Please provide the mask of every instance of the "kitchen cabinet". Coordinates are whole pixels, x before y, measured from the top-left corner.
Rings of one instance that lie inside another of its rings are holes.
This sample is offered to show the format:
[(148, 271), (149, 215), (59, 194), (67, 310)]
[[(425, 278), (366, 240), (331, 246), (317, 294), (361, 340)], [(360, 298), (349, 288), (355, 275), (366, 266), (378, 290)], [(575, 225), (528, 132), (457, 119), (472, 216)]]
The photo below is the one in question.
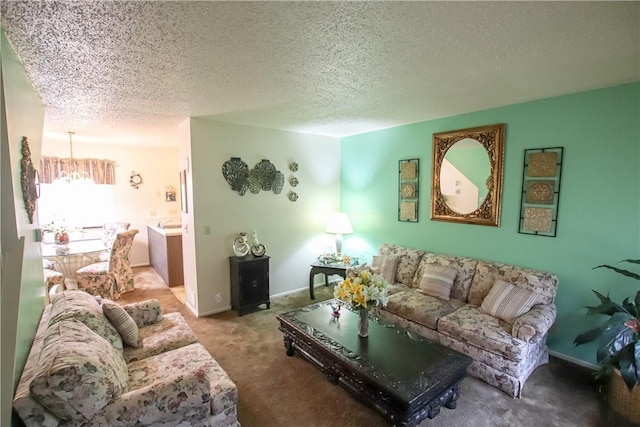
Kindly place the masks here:
[(182, 250), (182, 234), (181, 229), (163, 229), (152, 226), (147, 226), (149, 258), (151, 265), (168, 286), (177, 286), (184, 285), (183, 259)]

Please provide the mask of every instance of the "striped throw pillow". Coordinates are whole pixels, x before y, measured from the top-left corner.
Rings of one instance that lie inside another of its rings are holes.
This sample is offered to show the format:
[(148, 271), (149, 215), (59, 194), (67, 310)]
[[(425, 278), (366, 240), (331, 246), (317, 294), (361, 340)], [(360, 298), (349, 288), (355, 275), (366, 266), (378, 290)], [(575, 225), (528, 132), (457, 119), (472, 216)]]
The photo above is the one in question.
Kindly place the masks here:
[(399, 260), (399, 257), (394, 255), (377, 255), (373, 257), (371, 265), (375, 272), (377, 270), (379, 275), (383, 277), (387, 283), (392, 284), (395, 282), (396, 271)]
[(502, 280), (497, 280), (492, 287), (490, 291), (481, 304), (481, 310), (486, 313), (511, 323), (518, 317), (527, 312), (538, 302), (538, 298), (536, 294), (526, 289), (517, 287)]
[(448, 301), (450, 298), (450, 293), (457, 273), (456, 269), (448, 267), (433, 265), (428, 265), (424, 268), (422, 277), (417, 290), (422, 293)]
[(137, 325), (131, 316), (118, 304), (106, 299), (103, 299), (102, 304), (102, 308), (103, 312), (119, 333), (124, 343), (132, 347), (138, 347), (139, 335), (139, 330)]

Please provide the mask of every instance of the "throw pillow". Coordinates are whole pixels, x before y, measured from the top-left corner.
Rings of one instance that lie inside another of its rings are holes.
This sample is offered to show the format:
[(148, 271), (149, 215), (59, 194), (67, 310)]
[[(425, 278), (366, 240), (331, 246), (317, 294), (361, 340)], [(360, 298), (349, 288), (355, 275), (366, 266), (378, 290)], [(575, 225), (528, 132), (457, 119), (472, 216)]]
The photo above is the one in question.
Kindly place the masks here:
[(527, 312), (538, 302), (538, 296), (534, 293), (526, 289), (517, 287), (502, 280), (497, 280), (492, 287), (488, 294), (484, 299), (480, 307), (483, 312), (511, 323), (518, 317)]
[(138, 347), (139, 335), (139, 330), (137, 324), (129, 314), (118, 304), (103, 298), (102, 307), (103, 312), (116, 329), (122, 338), (123, 342), (129, 346), (134, 347)]
[(62, 420), (74, 420), (61, 423), (67, 425), (89, 425), (91, 419), (117, 396), (128, 391), (128, 368), (123, 358), (110, 343), (79, 321), (71, 319), (61, 321), (49, 327), (43, 336), (42, 349), (39, 358), (38, 367), (30, 384), (29, 389), (33, 398)]
[(425, 294), (448, 301), (450, 297), (451, 290), (455, 279), (457, 275), (457, 270), (453, 268), (449, 267), (434, 265), (426, 265), (423, 271), (423, 275), (419, 284), (418, 291)]
[(387, 283), (392, 284), (395, 282), (396, 269), (399, 261), (399, 257), (394, 255), (378, 255), (374, 256), (373, 255), (372, 266), (373, 269), (378, 269), (380, 275), (384, 278)]

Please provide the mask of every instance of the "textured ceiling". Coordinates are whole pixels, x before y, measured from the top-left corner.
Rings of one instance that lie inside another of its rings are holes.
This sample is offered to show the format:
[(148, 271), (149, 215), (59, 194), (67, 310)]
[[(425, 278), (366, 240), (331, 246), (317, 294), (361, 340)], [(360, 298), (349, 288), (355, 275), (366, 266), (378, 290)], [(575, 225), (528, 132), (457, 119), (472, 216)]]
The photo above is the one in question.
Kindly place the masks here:
[(45, 138), (67, 139), (66, 130), (75, 130), (74, 140), (174, 145), (178, 142), (176, 125), (189, 116), (207, 116), (223, 121), (332, 136), (344, 136), (413, 122), (640, 80), (640, 2), (176, 2), (33, 1), (1, 0), (1, 25), (46, 106)]

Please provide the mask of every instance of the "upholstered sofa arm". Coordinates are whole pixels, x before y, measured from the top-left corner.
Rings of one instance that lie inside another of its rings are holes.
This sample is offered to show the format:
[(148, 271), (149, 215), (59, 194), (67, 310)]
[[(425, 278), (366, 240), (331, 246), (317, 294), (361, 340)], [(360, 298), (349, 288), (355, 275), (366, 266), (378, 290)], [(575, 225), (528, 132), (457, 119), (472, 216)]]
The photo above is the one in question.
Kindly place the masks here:
[(187, 373), (170, 375), (154, 383), (123, 394), (116, 397), (113, 402), (105, 407), (101, 413), (96, 415), (90, 422), (94, 425), (125, 426), (136, 425), (153, 425), (171, 420), (207, 419), (210, 415), (210, 381), (206, 373), (200, 369)]
[(528, 312), (515, 319), (512, 330), (512, 336), (530, 343), (538, 342), (545, 337), (555, 320), (557, 310), (555, 304), (538, 304)]
[(156, 298), (129, 304), (123, 306), (124, 310), (131, 316), (136, 323), (138, 327), (142, 327), (148, 325), (159, 322), (162, 318), (162, 312), (159, 301)]

